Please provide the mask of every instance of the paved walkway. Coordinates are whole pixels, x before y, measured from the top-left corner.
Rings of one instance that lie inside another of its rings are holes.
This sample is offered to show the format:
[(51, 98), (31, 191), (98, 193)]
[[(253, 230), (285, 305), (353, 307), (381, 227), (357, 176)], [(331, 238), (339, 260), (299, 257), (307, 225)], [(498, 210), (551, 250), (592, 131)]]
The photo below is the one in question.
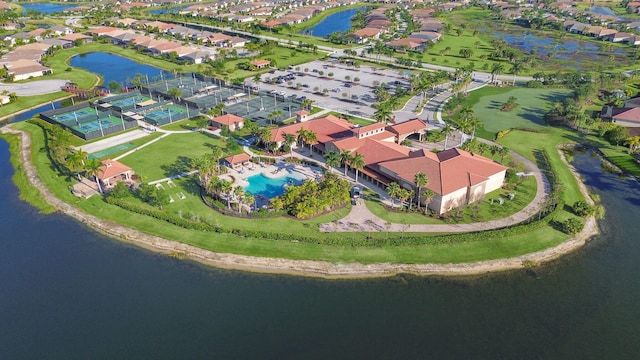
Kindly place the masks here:
[[(506, 218), (484, 222), (461, 224), (405, 224), (391, 223), (382, 219), (371, 213), (362, 201), (353, 206), (351, 212), (343, 219), (329, 223), (320, 224), (320, 230), (327, 232), (360, 232), (364, 231), (413, 232), (465, 232), (482, 231), (510, 226), (525, 221), (539, 211), (550, 194), (550, 186), (548, 180), (534, 163), (522, 156), (514, 152), (510, 152), (511, 156), (524, 164), (527, 169), (536, 169), (530, 174), (536, 178), (537, 190), (534, 199), (522, 210)], [(431, 98), (420, 115), (421, 120), (430, 117), (443, 124), (441, 113), (442, 109), (452, 94), (448, 89)], [(389, 198), (385, 191), (374, 186), (367, 186), (379, 194), (383, 202), (389, 203)], [(473, 81), (466, 91), (472, 91), (486, 86), (487, 82)], [(496, 145), (496, 143), (482, 139), (478, 140), (491, 145)], [(410, 102), (415, 102), (415, 96)], [(462, 134), (463, 140), (466, 135)], [(410, 105), (405, 105), (405, 109)], [(451, 144), (456, 144), (452, 140)]]

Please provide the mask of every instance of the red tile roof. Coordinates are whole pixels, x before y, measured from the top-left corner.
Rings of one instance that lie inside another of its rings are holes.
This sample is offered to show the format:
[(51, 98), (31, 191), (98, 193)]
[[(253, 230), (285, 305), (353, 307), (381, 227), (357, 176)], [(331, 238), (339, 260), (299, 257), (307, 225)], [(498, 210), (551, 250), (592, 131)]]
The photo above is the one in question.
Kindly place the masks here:
[(405, 159), (384, 162), (378, 165), (395, 173), (400, 178), (412, 183), (415, 176), (418, 172), (422, 172), (428, 177), (429, 181), (427, 188), (442, 196), (466, 187), (476, 185), (486, 180), (491, 176), (507, 170), (507, 168), (485, 157), (467, 152), (460, 149), (454, 148), (436, 154), (426, 151), (420, 151)]
[(374, 123), (365, 126), (359, 127), (352, 129), (352, 132), (357, 136), (363, 135), (367, 133), (368, 132), (375, 131), (381, 129), (383, 129), (387, 126), (383, 123)]
[(110, 178), (127, 172), (132, 170), (131, 168), (115, 160), (109, 159), (102, 161), (102, 165), (99, 170), (98, 175), (99, 180), (105, 180)]
[(613, 115), (613, 119), (634, 122), (640, 122), (640, 108), (632, 108), (628, 110), (614, 116)]
[(425, 122), (419, 119), (414, 119), (404, 122), (395, 124), (390, 126), (388, 130), (396, 134), (400, 135), (409, 134), (413, 133), (417, 131), (425, 130), (427, 126)]
[(318, 142), (323, 143), (346, 137), (351, 137), (352, 135), (350, 131), (353, 125), (346, 120), (329, 114), (327, 117), (315, 119), (300, 123), (293, 124), (274, 129), (270, 132), (272, 133), (271, 142), (280, 142), (284, 140), (284, 134), (295, 134), (301, 129), (313, 131), (316, 135)]
[(223, 115), (212, 118), (212, 121), (222, 125), (230, 126), (237, 123), (244, 122), (244, 118), (231, 114), (227, 114)]
[(243, 163), (250, 160), (251, 156), (243, 152), (243, 153), (238, 154), (236, 155), (232, 155), (224, 159), (232, 165), (240, 163)]

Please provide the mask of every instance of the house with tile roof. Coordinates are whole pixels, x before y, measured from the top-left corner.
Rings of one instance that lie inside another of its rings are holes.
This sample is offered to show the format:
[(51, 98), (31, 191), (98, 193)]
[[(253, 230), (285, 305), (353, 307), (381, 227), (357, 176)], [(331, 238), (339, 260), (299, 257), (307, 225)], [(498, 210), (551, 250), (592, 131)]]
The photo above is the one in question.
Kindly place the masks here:
[(380, 172), (388, 177), (397, 181), (402, 187), (413, 190), (418, 194), (418, 189), (414, 182), (415, 174), (424, 173), (430, 181), (426, 187), (435, 194), (433, 198), (429, 200), (422, 198), (421, 203), (427, 202), (429, 208), (439, 214), (443, 214), (455, 208), (481, 200), (485, 195), (500, 188), (504, 180), (507, 168), (485, 157), (456, 148), (452, 148), (436, 154), (425, 150), (416, 151), (406, 158), (382, 162), (378, 166)]
[(640, 127), (640, 108), (635, 107), (630, 109), (629, 109), (618, 114), (612, 116), (612, 122), (618, 125), (625, 127)]
[(130, 180), (134, 172), (131, 168), (115, 160), (108, 159), (102, 161), (102, 164), (98, 171), (98, 178), (102, 184), (107, 187), (113, 186), (117, 181), (124, 180)]
[(224, 114), (210, 119), (214, 123), (227, 128), (232, 132), (243, 127), (244, 123), (244, 118), (231, 114)]

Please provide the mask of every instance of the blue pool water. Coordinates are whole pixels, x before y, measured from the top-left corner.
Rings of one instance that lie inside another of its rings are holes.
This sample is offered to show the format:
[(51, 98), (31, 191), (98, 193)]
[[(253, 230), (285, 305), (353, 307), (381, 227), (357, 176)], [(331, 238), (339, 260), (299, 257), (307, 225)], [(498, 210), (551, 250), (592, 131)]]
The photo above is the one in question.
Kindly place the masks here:
[(245, 187), (245, 191), (255, 196), (260, 195), (270, 199), (277, 196), (282, 195), (285, 191), (284, 185), (288, 184), (293, 185), (299, 185), (304, 182), (304, 178), (302, 175), (287, 173), (288, 174), (275, 178), (269, 178), (261, 174), (255, 175), (248, 178), (249, 186)]

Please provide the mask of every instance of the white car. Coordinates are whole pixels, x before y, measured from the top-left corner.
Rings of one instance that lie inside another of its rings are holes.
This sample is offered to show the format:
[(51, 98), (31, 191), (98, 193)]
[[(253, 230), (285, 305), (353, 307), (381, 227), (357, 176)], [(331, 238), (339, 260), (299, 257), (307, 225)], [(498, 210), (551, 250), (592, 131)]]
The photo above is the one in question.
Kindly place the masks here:
[(279, 92), (277, 90), (274, 90), (270, 91), (270, 94), (276, 94)]
[(281, 91), (280, 90), (279, 95), (284, 96), (286, 95), (286, 92), (285, 91)]

